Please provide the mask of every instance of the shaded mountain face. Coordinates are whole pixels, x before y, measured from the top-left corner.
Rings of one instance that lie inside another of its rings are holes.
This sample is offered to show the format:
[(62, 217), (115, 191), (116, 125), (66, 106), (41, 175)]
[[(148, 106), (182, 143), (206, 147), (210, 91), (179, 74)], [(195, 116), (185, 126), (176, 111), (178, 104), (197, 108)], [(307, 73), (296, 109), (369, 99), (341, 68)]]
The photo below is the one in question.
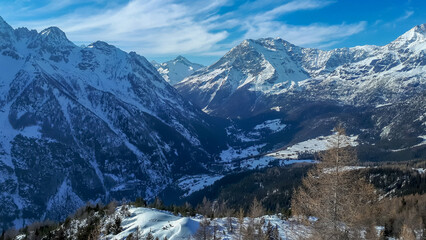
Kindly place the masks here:
[(193, 103), (201, 107), (204, 111), (216, 116), (236, 118), (253, 116), (274, 107), (289, 107), (285, 104), (294, 100), (315, 102), (320, 101), (328, 101), (355, 106), (372, 106), (395, 103), (421, 93), (426, 90), (426, 24), (417, 26), (386, 46), (363, 46), (325, 51), (298, 47), (278, 38), (274, 39), (245, 40), (230, 51), (216, 63), (190, 76), (176, 86), (179, 92)]
[(0, 17), (0, 124), (0, 217), (3, 224), (0, 228), (5, 229), (13, 224), (18, 227), (33, 220), (63, 218), (88, 201), (142, 197), (149, 198), (155, 196), (177, 177), (194, 172), (204, 172), (211, 157), (204, 148), (208, 145), (204, 140), (203, 129), (211, 129), (203, 113), (181, 98), (173, 87), (163, 80), (156, 70), (145, 58), (134, 53), (127, 53), (104, 42), (96, 42), (84, 48), (76, 47), (59, 28), (52, 27), (39, 32), (25, 28), (13, 29)]
[(181, 55), (172, 60), (160, 64), (153, 61), (152, 63), (157, 70), (160, 74), (170, 85), (174, 85), (180, 82), (185, 78), (189, 76), (198, 70), (204, 67), (203, 65), (191, 62)]

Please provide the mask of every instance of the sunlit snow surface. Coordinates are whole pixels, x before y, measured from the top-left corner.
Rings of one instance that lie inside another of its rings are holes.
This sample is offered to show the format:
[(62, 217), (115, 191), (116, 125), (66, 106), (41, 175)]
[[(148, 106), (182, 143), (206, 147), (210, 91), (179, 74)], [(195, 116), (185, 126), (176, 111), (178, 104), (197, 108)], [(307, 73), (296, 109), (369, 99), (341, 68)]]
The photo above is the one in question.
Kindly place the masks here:
[[(334, 135), (327, 136), (322, 136), (297, 143), (288, 147), (287, 148), (262, 155), (260, 153), (261, 149), (264, 145), (251, 146), (251, 147), (244, 149), (235, 149), (230, 147), (226, 150), (222, 151), (221, 156), (222, 162), (227, 163), (243, 159), (240, 163), (240, 167), (246, 169), (251, 169), (260, 168), (268, 166), (271, 162), (278, 161), (279, 165), (288, 165), (296, 163), (313, 163), (316, 161), (309, 159), (301, 159), (303, 154), (311, 154), (329, 149), (331, 147), (330, 143), (332, 140)], [(348, 144), (352, 146), (358, 146), (357, 142), (358, 136), (348, 136), (346, 139)]]
[(202, 68), (203, 68), (203, 66), (199, 64), (193, 63), (189, 61), (185, 58), (179, 55), (176, 59), (159, 64), (160, 63), (152, 62), (152, 63), (157, 69), (157, 70), (164, 79), (171, 85), (177, 84), (178, 83), (196, 71)]
[(179, 188), (187, 192), (183, 195), (185, 197), (190, 195), (194, 192), (202, 189), (213, 184), (215, 182), (223, 177), (223, 175), (212, 175), (214, 176), (204, 174), (203, 175), (199, 175), (182, 177), (182, 178), (178, 180), (178, 184)]
[[(188, 217), (176, 216), (168, 212), (154, 209), (142, 208), (131, 208), (130, 210), (131, 216), (123, 219), (122, 223), (123, 231), (116, 235), (111, 235), (105, 236), (101, 239), (125, 239), (129, 234), (134, 233), (139, 229), (139, 236), (144, 236), (151, 232), (153, 236), (163, 240), (165, 236), (168, 240), (189, 239), (198, 229), (200, 221), (202, 221), (202, 216)], [(291, 220), (288, 221), (282, 220), (276, 215), (262, 217), (265, 219), (264, 231), (268, 223), (270, 222), (272, 226), (278, 226), (279, 234), (283, 240), (290, 239), (298, 239), (298, 237), (305, 236), (305, 237), (309, 234), (309, 230), (305, 227)], [(215, 220), (218, 227), (218, 235), (219, 239), (238, 239), (237, 230), (233, 233), (228, 232), (226, 218), (220, 218)], [(237, 229), (237, 219), (232, 217), (233, 228)], [(245, 223), (246, 225), (250, 219), (246, 218)], [(255, 219), (260, 221), (260, 218)]]
[(255, 130), (269, 129), (273, 132), (278, 132), (283, 130), (286, 126), (286, 124), (282, 124), (280, 119), (273, 119), (275, 120), (270, 120), (266, 121), (263, 123), (255, 126), (254, 129)]

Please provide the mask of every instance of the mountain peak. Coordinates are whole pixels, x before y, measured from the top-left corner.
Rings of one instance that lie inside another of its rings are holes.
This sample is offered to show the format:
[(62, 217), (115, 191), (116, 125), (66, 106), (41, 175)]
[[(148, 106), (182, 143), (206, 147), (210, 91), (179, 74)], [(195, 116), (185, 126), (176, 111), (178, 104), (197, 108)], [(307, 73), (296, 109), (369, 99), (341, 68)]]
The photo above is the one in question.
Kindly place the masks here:
[(182, 63), (186, 65), (190, 65), (191, 63), (190, 61), (181, 55), (177, 56), (174, 60), (170, 61), (172, 62), (172, 64)]
[(0, 16), (0, 33), (9, 33), (13, 32), (13, 28)]
[(422, 24), (414, 27), (399, 37), (394, 41), (389, 44), (390, 47), (395, 48), (403, 48), (412, 47), (415, 45), (426, 42), (426, 24)]
[(62, 46), (65, 45), (74, 45), (66, 36), (66, 35), (62, 30), (57, 27), (50, 27), (43, 30), (39, 33), (39, 36), (43, 42), (46, 42), (52, 45)]
[(93, 43), (92, 42), (89, 46), (88, 44), (88, 48), (92, 48), (100, 50), (106, 53), (110, 53), (114, 51), (115, 50), (119, 50), (114, 46), (109, 44), (103, 41), (97, 41)]
[(53, 35), (64, 37), (66, 37), (64, 32), (59, 28), (54, 26), (50, 27), (49, 27), (45, 29), (40, 32), (40, 35), (46, 35), (44, 36)]
[(426, 34), (426, 22), (425, 24), (421, 24), (414, 27), (413, 30), (418, 33)]
[(181, 55), (180, 55), (176, 57), (175, 60), (184, 61), (188, 61), (186, 58)]
[(290, 47), (294, 47), (296, 46), (287, 41), (279, 37), (274, 38), (270, 37), (266, 37), (268, 38), (262, 38), (254, 40), (255, 39), (247, 39), (242, 42), (239, 46), (247, 47), (248, 46), (253, 46), (251, 47), (259, 46), (269, 48), (275, 48), (278, 46)]
[(4, 24), (8, 25), (10, 24), (6, 24), (8, 23), (0, 16), (0, 25), (4, 25)]
[(186, 66), (198, 69), (204, 67), (204, 66), (200, 64), (194, 63), (190, 61), (186, 58), (181, 55), (179, 55), (173, 60), (163, 63), (163, 64), (167, 65), (174, 64), (172, 65), (180, 64), (184, 64)]
[(151, 62), (155, 67), (162, 77), (171, 85), (177, 84), (185, 78), (189, 76), (196, 71), (204, 67), (203, 65), (191, 62), (187, 59), (181, 55), (178, 55), (175, 59), (159, 64), (155, 64)]

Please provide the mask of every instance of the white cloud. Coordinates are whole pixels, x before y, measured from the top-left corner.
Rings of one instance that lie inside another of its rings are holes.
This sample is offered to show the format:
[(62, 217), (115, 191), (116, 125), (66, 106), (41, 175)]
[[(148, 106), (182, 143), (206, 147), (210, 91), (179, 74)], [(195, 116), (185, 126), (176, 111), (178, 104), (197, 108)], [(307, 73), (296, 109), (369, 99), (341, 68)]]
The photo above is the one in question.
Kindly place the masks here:
[[(338, 39), (358, 33), (364, 29), (365, 23), (333, 25), (315, 24), (304, 26), (288, 25), (276, 19), (292, 12), (322, 8), (332, 3), (331, 1), (309, 0), (295, 0), (277, 6), (275, 1), (258, 0), (232, 11), (219, 14), (221, 8), (230, 5), (230, 0), (197, 1), (187, 2), (180, 0), (131, 0), (124, 4), (111, 4), (105, 0), (94, 0), (86, 1), (98, 6), (95, 8), (88, 5), (81, 7), (76, 6), (85, 2), (81, 0), (72, 0), (57, 1), (51, 0), (47, 5), (31, 9), (24, 10), (19, 14), (42, 12), (71, 8), (67, 14), (35, 21), (21, 21), (14, 25), (25, 26), (39, 30), (52, 26), (59, 26), (72, 41), (85, 44), (100, 40), (108, 42), (128, 51), (135, 51), (143, 55), (152, 56), (186, 54), (193, 54), (203, 56), (219, 56), (241, 41), (246, 38), (279, 37), (299, 45), (315, 45), (320, 46), (331, 44)], [(264, 4), (273, 4), (277, 7), (271, 8)], [(258, 9), (269, 9), (262, 12)], [(252, 14), (253, 8), (257, 14)]]
[(414, 11), (405, 11), (405, 14), (399, 18), (395, 20), (398, 22), (398, 21), (402, 21), (407, 19), (411, 17), (414, 13)]
[(332, 3), (332, 2), (328, 1), (308, 0), (296, 0), (284, 4), (264, 13), (260, 14), (255, 17), (255, 20), (259, 21), (272, 20), (279, 16), (285, 14), (302, 10), (305, 10), (316, 9), (324, 7)]
[(358, 33), (365, 29), (366, 22), (361, 22), (356, 24), (326, 25), (313, 24), (306, 26), (296, 26), (284, 24), (277, 22), (272, 21), (268, 22), (264, 22), (247, 25), (247, 32), (244, 37), (245, 38), (256, 39), (266, 37), (279, 37), (296, 45), (310, 47), (329, 46), (329, 43), (335, 44), (337, 39), (341, 39), (348, 36)]
[(242, 27), (246, 32), (242, 38), (243, 39), (255, 39), (269, 37), (280, 37), (296, 45), (311, 47), (328, 47), (337, 43), (337, 40), (360, 32), (364, 30), (366, 22), (361, 22), (354, 24), (328, 25), (312, 23), (314, 24), (300, 26), (287, 24), (276, 21), (277, 18), (285, 14), (297, 11), (317, 9), (322, 8), (332, 3), (332, 1), (304, 0), (295, 0), (276, 7), (269, 11), (259, 14), (247, 19)]
[(203, 6), (178, 4), (170, 0), (132, 0), (127, 4), (118, 8), (108, 9), (89, 15), (77, 12), (56, 18), (35, 22), (21, 22), (20, 24), (40, 30), (52, 25), (56, 25), (62, 29), (72, 41), (81, 42), (92, 42), (98, 40), (110, 42), (128, 51), (135, 50), (142, 54), (157, 54), (199, 52), (210, 49), (218, 42), (225, 39), (228, 35), (226, 31), (221, 31), (213, 33), (208, 31), (210, 27), (195, 20), (196, 14), (202, 14), (220, 5), (223, 1), (215, 1)]

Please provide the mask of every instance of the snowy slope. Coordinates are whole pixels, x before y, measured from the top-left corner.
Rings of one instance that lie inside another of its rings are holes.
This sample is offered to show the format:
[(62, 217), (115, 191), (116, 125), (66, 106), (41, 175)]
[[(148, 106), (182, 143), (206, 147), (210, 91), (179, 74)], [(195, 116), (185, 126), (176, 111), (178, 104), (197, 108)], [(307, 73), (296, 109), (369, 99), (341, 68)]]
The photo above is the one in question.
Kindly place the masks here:
[[(162, 239), (166, 237), (171, 240), (184, 239), (188, 239), (196, 233), (202, 220), (202, 216), (188, 217), (176, 216), (168, 212), (145, 208), (131, 208), (129, 209), (131, 216), (124, 218), (122, 222), (123, 230), (122, 232), (116, 235), (109, 235), (100, 239), (125, 239), (130, 233), (136, 234), (135, 231), (139, 230), (139, 236), (145, 236), (150, 232), (155, 237)], [(270, 222), (272, 226), (278, 226), (279, 235), (284, 240), (297, 239), (301, 236), (307, 236), (309, 233), (309, 229), (292, 220), (285, 221), (274, 215), (261, 217), (265, 219), (264, 230), (265, 230), (268, 223)], [(238, 239), (238, 235), (237, 231), (230, 233), (227, 228), (227, 218), (215, 219), (218, 229), (217, 235), (221, 239)], [(232, 217), (232, 222), (234, 229), (238, 229), (237, 225), (238, 219)], [(248, 224), (249, 219), (245, 217), (244, 224)], [(260, 221), (261, 218), (257, 218), (256, 221)]]
[[(70, 239), (81, 239), (84, 233), (94, 227), (93, 222), (99, 227), (99, 232), (92, 231), (90, 236), (103, 240), (145, 239), (150, 234), (153, 238), (174, 240), (185, 239), (194, 239), (201, 226), (202, 221), (209, 221), (210, 225), (206, 227), (207, 234), (213, 236), (214, 228), (216, 228), (216, 239), (232, 240), (241, 239), (239, 221), (236, 217), (224, 218), (205, 218), (201, 215), (186, 217), (179, 215), (175, 215), (170, 212), (151, 208), (136, 207), (125, 205), (117, 208), (110, 213), (106, 214), (98, 211), (87, 213), (83, 216), (69, 219), (69, 221), (59, 226), (54, 230), (50, 230), (51, 236)], [(309, 227), (302, 224), (295, 219), (291, 218), (286, 220), (282, 220), (279, 215), (266, 215), (254, 219), (245, 217), (242, 222), (242, 227), (245, 228), (252, 222), (261, 224), (263, 221), (262, 230), (265, 234), (268, 229), (272, 231), (283, 240), (299, 239), (310, 235), (311, 231)], [(34, 236), (34, 231), (29, 234), (22, 233), (13, 239), (24, 239), (30, 236)], [(119, 229), (116, 228), (116, 219), (120, 219)]]
[[(248, 148), (234, 148), (230, 147), (227, 149), (222, 151), (220, 155), (221, 159), (220, 159), (224, 164), (228, 164), (229, 168), (231, 169), (236, 167), (244, 169), (253, 169), (266, 167), (271, 163), (277, 163), (282, 166), (298, 163), (315, 163), (315, 161), (311, 159), (303, 159), (303, 155), (312, 155), (321, 151), (330, 149), (331, 143), (334, 138), (332, 134), (327, 136), (321, 136), (294, 144), (291, 145), (283, 149), (279, 149), (268, 153), (267, 154), (263, 153), (262, 149), (265, 145), (255, 145)], [(356, 146), (360, 143), (357, 142), (358, 136), (347, 136), (345, 142), (346, 140), (350, 146)], [(238, 161), (238, 165), (232, 164), (232, 162), (237, 163)]]
[(203, 65), (191, 62), (181, 55), (172, 60), (160, 64), (153, 61), (152, 63), (157, 70), (160, 74), (170, 85), (174, 85), (180, 82), (185, 78), (189, 76), (198, 70), (204, 67)]
[(52, 27), (39, 32), (24, 28), (14, 29), (0, 18), (0, 122), (2, 126), (0, 130), (0, 209), (1, 227), (18, 226), (42, 218), (58, 219), (66, 216), (86, 201), (134, 198), (139, 195), (150, 199), (168, 186), (179, 175), (203, 171), (211, 156), (205, 151), (194, 124), (198, 129), (207, 128), (203, 114), (179, 96), (173, 87), (163, 80), (154, 67), (143, 57), (133, 52), (127, 53), (109, 44), (99, 41), (82, 48), (73, 44), (59, 28)]

